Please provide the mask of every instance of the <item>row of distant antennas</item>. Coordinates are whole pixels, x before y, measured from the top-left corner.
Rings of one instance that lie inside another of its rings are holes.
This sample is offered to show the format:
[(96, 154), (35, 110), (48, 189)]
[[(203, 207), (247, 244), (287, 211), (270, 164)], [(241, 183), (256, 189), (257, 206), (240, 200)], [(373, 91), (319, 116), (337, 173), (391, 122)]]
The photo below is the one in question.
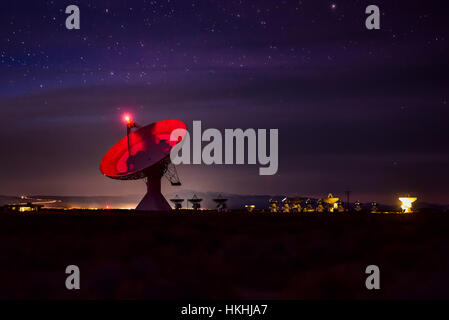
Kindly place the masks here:
[[(171, 161), (167, 160), (164, 165), (165, 165), (164, 170), (164, 177), (169, 181), (172, 186), (181, 186), (181, 184), (175, 165), (172, 164)], [(123, 117), (123, 121), (125, 122), (127, 130), (127, 136), (128, 154), (131, 154), (130, 145), (130, 134), (132, 129), (134, 128), (138, 128), (139, 126), (132, 118), (129, 114), (125, 114)]]
[[(292, 212), (316, 212), (320, 213), (325, 212), (345, 212), (346, 210), (339, 198), (335, 197), (330, 193), (327, 198), (322, 199), (318, 199), (314, 208), (313, 201), (309, 198), (305, 200), (301, 198), (284, 198), (279, 205), (279, 200), (271, 199), (269, 200), (270, 204), (270, 212), (283, 212), (287, 213)], [(371, 203), (370, 213), (378, 213), (379, 211), (377, 203), (375, 201)], [(359, 212), (363, 211), (362, 205), (360, 201), (356, 201), (354, 204), (354, 211)], [(250, 212), (256, 209), (254, 205), (249, 205), (245, 207)]]
[[(228, 211), (227, 210), (227, 203), (228, 199), (224, 198), (220, 195), (216, 198), (212, 200), (216, 203), (216, 210), (220, 212)], [(191, 204), (193, 210), (199, 210), (201, 207), (201, 202), (203, 199), (198, 198), (195, 193), (194, 195), (191, 199), (187, 199), (187, 203)], [(185, 200), (186, 199), (182, 199), (177, 195), (176, 194), (175, 198), (169, 200), (175, 205), (175, 210), (179, 210), (183, 209), (182, 205)], [(187, 207), (188, 209), (188, 204)]]

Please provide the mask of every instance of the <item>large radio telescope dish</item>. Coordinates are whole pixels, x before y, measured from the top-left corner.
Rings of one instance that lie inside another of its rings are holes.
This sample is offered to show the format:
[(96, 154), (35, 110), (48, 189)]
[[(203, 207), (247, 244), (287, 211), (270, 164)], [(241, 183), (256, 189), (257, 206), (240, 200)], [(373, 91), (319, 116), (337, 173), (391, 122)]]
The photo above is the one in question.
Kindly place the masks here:
[(166, 211), (172, 209), (161, 193), (161, 178), (165, 175), (172, 185), (180, 185), (174, 165), (170, 162), (170, 152), (175, 144), (182, 142), (183, 135), (178, 141), (170, 141), (170, 136), (173, 131), (177, 129), (187, 130), (185, 123), (179, 120), (163, 120), (140, 128), (126, 136), (118, 142), (106, 153), (101, 162), (100, 167), (100, 171), (106, 176), (113, 179), (128, 180), (133, 180), (147, 178), (147, 193), (136, 208), (136, 210)]

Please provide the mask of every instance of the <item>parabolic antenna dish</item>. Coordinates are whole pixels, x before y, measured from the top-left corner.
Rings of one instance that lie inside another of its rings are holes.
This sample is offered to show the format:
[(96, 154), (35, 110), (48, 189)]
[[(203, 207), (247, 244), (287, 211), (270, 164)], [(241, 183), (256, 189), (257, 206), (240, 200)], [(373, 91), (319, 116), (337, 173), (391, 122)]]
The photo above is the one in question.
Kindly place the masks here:
[(323, 199), (324, 202), (329, 204), (332, 205), (336, 203), (336, 202), (340, 200), (339, 199), (338, 197), (333, 197), (333, 195), (331, 194), (329, 194), (328, 197)]
[(179, 120), (163, 120), (140, 128), (129, 135), (129, 151), (128, 148), (128, 137), (124, 137), (109, 150), (103, 158), (100, 165), (100, 171), (105, 175), (113, 179), (132, 180), (147, 177), (146, 171), (151, 171), (151, 168), (169, 156), (172, 147), (181, 141), (174, 142), (170, 141), (170, 134), (177, 129), (186, 129), (185, 123)]
[[(133, 180), (147, 178), (147, 186), (148, 192), (136, 209), (141, 210), (170, 210), (171, 208), (160, 192), (161, 177), (165, 174), (170, 174), (172, 178), (174, 173), (170, 172), (169, 165), (173, 166), (170, 161), (170, 153), (173, 147), (182, 141), (187, 128), (184, 122), (177, 120), (163, 120), (140, 128), (126, 136), (118, 142), (106, 153), (101, 162), (100, 167), (100, 171), (109, 178), (125, 180)], [(170, 141), (170, 134), (177, 129), (182, 129), (183, 133), (177, 141)]]

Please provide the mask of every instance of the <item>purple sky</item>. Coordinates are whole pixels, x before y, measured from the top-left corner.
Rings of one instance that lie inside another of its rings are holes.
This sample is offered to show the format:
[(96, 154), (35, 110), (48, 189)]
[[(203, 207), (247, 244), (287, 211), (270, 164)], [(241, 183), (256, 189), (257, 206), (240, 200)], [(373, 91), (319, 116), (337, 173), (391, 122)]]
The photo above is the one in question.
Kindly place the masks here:
[[(399, 193), (417, 194), (425, 202), (449, 203), (449, 145), (447, 135), (449, 89), (448, 44), (448, 25), (445, 11), (435, 2), (417, 1), (192, 1), (8, 1), (0, 4), (0, 49), (1, 175), (0, 194), (108, 195), (143, 194), (145, 187), (142, 181), (115, 181), (102, 176), (98, 168), (102, 156), (125, 132), (120, 116), (125, 111), (132, 112), (140, 125), (171, 118), (184, 120), (190, 128), (193, 120), (201, 120), (204, 128), (278, 128), (280, 141), (278, 174), (270, 177), (258, 175), (258, 166), (179, 166), (178, 170), (185, 189), (248, 194), (280, 194), (322, 197), (330, 191), (340, 195), (348, 188), (353, 191), (353, 197), (366, 201), (392, 202)], [(381, 9), (381, 30), (369, 31), (365, 28), (365, 6), (376, 3)], [(81, 30), (65, 30), (65, 6), (76, 3), (81, 9)], [(164, 184), (164, 192), (177, 190)]]

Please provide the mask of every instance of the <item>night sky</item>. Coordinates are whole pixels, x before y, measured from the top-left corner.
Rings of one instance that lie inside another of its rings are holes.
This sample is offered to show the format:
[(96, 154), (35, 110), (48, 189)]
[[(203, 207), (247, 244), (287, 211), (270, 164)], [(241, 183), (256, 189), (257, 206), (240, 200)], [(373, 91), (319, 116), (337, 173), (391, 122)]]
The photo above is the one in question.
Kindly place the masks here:
[[(305, 1), (189, 1), (185, 0), (157, 1), (16, 1), (0, 2), (0, 126), (1, 172), (0, 194), (91, 195), (144, 194), (145, 187), (143, 181), (115, 181), (100, 175), (99, 164), (105, 152), (126, 133), (120, 117), (124, 111), (131, 112), (140, 125), (171, 118), (184, 120), (190, 128), (193, 120), (201, 120), (204, 128), (278, 128), (280, 142), (278, 175), (258, 176), (258, 166), (180, 165), (178, 169), (184, 189), (245, 194), (273, 194), (323, 197), (330, 192), (340, 195), (349, 188), (358, 200), (392, 203), (398, 194), (411, 193), (426, 202), (449, 203), (449, 159), (448, 124), (449, 114), (448, 19), (440, 1)], [(379, 5), (381, 12), (381, 30), (365, 29), (365, 7), (370, 4)], [(81, 30), (65, 29), (65, 7), (71, 4), (79, 5), (81, 13)], [(172, 192), (177, 190), (164, 184), (163, 192)]]

